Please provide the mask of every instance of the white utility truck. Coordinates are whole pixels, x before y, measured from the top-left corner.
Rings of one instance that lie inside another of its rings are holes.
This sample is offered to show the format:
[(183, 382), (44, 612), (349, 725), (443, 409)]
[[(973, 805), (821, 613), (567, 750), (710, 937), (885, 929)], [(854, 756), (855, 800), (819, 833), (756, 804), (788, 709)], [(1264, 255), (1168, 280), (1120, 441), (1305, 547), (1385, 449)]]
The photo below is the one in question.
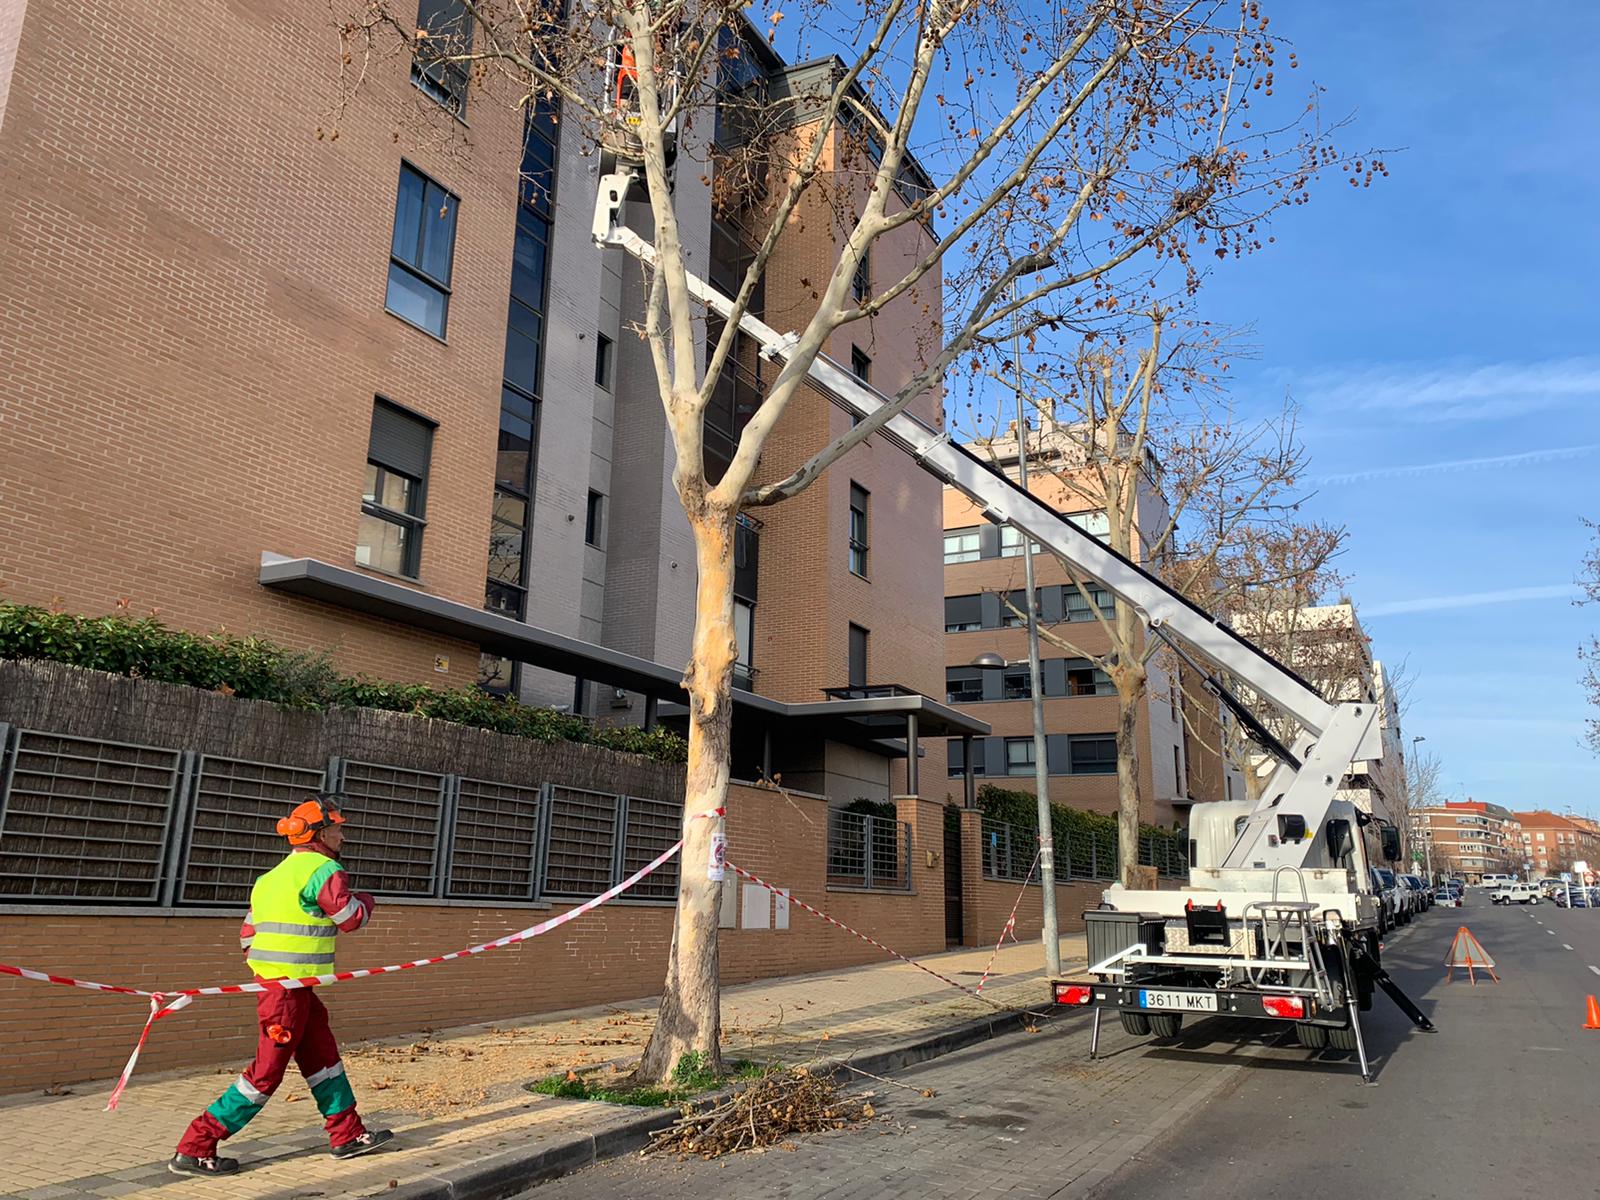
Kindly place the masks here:
[[(1187, 887), (1171, 890), (1106, 889), (1101, 907), (1086, 913), (1091, 960), (1087, 980), (1051, 980), (1051, 1000), (1058, 1005), (1094, 1007), (1093, 1053), (1097, 1053), (1102, 1009), (1115, 1009), (1128, 1032), (1174, 1036), (1186, 1014), (1260, 1018), (1294, 1026), (1303, 1046), (1354, 1050), (1364, 1079), (1371, 1077), (1359, 1017), (1380, 985), (1421, 1029), (1431, 1023), (1396, 987), (1379, 965), (1379, 898), (1373, 895), (1364, 827), (1378, 822), (1336, 794), (1352, 761), (1381, 758), (1377, 706), (1370, 701), (1330, 702), (1302, 678), (1136, 564), (1078, 528), (940, 431), (903, 412), (885, 420), (880, 431), (930, 473), (978, 503), (987, 519), (1032, 539), (1084, 579), (1094, 579), (1136, 610), (1146, 629), (1203, 676), (1211, 690), (1277, 763), (1260, 801), (1220, 809), (1197, 838)], [(605, 156), (591, 232), (598, 246), (619, 248), (654, 268), (655, 248), (624, 222), (628, 195), (644, 186), (638, 164), (613, 146)], [(833, 402), (866, 422), (890, 401), (849, 370), (821, 356), (809, 367), (810, 378)], [(1232, 694), (1226, 676), (1298, 722), (1300, 733), (1285, 746)], [(768, 360), (785, 360), (795, 341), (747, 313), (738, 322)], [(692, 274), (687, 283), (695, 300), (725, 319), (732, 317), (731, 300)], [(1398, 831), (1382, 824), (1379, 842), (1388, 861), (1400, 858)]]

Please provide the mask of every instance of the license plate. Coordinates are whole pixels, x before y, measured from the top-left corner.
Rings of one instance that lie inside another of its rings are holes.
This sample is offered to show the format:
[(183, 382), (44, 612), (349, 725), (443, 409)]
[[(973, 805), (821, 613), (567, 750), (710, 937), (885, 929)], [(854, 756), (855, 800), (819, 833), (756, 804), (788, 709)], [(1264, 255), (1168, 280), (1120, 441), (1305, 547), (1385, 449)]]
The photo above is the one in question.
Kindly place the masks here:
[(1183, 1012), (1218, 1012), (1217, 996), (1211, 993), (1186, 991), (1141, 990), (1139, 994), (1140, 1007), (1147, 1009), (1172, 1010)]

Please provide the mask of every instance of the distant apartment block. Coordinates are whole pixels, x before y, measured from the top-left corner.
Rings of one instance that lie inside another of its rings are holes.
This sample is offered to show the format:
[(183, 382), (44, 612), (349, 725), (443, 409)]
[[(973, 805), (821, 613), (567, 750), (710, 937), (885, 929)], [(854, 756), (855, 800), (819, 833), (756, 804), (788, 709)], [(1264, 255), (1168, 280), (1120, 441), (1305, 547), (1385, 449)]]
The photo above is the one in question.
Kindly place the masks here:
[[(1035, 788), (1035, 756), (1026, 628), (1023, 541), (1015, 529), (989, 524), (969, 498), (947, 487), (944, 494), (945, 700), (993, 727), (990, 736), (972, 741), (973, 771), (986, 781), (1028, 792)], [(1110, 649), (1110, 636), (1100, 622), (1114, 616), (1114, 598), (1095, 582), (1080, 588), (1055, 556), (1040, 551), (1033, 556), (1040, 626), (1082, 653), (1075, 654), (1042, 637), (1040, 651), (1051, 800), (1070, 807), (1106, 813), (1116, 811), (1118, 700), (1111, 679), (1090, 660)], [(1240, 779), (1222, 768), (1216, 711), (1185, 712), (1185, 705), (1202, 706), (1173, 685), (1158, 657), (1151, 660), (1149, 687), (1136, 717), (1142, 819), (1161, 825), (1182, 824), (1193, 802), (1244, 796)], [(1057, 426), (1028, 430), (1030, 491), (1087, 533), (1105, 537), (1107, 513), (1083, 498), (1091, 490), (1086, 478), (1073, 485), (1083, 463), (1077, 443)], [(970, 450), (1016, 480), (1019, 442), (1014, 424), (1004, 435), (971, 443)], [(1141, 489), (1136, 529), (1165, 521), (1165, 506), (1154, 484)], [(949, 742), (948, 773), (958, 775), (965, 766), (963, 743)], [(998, 654), (1007, 664), (1002, 670), (973, 665), (980, 654)]]

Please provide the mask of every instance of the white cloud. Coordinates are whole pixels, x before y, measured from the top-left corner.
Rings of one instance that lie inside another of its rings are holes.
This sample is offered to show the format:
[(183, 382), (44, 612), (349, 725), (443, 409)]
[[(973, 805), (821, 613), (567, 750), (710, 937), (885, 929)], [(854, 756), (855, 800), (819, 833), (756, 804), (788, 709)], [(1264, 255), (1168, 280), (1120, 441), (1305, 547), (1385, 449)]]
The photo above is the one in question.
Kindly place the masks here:
[(1414, 421), (1433, 422), (1484, 420), (1511, 417), (1600, 399), (1600, 357), (1575, 357), (1524, 363), (1456, 364), (1394, 364), (1313, 372), (1288, 379), (1296, 396), (1309, 408), (1346, 413), (1356, 410)]
[(1341, 485), (1395, 477), (1420, 477), (1429, 475), (1516, 467), (1560, 460), (1584, 457), (1600, 449), (1600, 444), (1586, 444), (1570, 447), (1556, 447), (1507, 455), (1451, 460), (1427, 463), (1398, 465), (1323, 476), (1317, 482), (1321, 485)]
[(1468, 593), (1392, 601), (1360, 607), (1362, 618), (1434, 611), (1524, 601), (1558, 599), (1577, 599), (1578, 591), (1572, 583), (1506, 589), (1490, 592)]

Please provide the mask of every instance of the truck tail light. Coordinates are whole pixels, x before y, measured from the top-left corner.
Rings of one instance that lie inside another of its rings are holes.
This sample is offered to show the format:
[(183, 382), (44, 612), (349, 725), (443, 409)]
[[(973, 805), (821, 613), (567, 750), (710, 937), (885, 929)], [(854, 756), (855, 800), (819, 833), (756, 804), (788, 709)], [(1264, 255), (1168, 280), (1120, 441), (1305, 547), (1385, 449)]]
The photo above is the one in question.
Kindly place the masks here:
[(1081, 1005), (1089, 1003), (1092, 997), (1092, 988), (1084, 985), (1068, 985), (1064, 984), (1056, 986), (1056, 998), (1058, 1003), (1069, 1005)]
[(1302, 997), (1280, 996), (1263, 996), (1262, 1001), (1263, 1007), (1268, 1016), (1289, 1019), (1303, 1019), (1305, 1015), (1305, 1001)]

